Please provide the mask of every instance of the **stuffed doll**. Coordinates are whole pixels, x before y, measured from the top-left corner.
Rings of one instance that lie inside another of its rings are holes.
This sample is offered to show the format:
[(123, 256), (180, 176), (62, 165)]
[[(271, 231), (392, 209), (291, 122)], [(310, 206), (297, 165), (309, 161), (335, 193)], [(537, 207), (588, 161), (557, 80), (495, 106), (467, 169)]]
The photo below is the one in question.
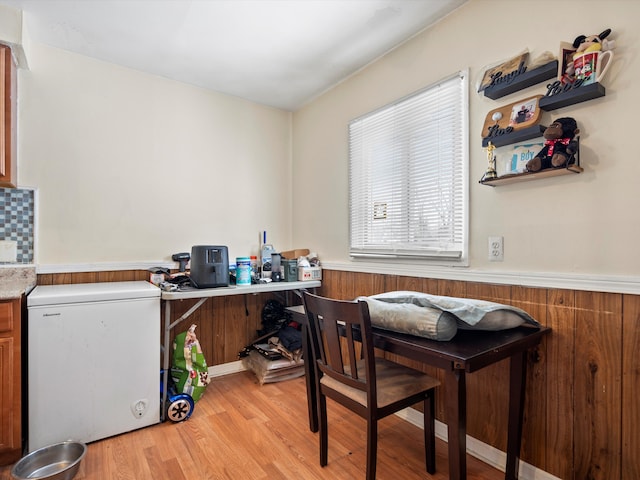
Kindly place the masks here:
[(575, 154), (578, 148), (578, 143), (574, 138), (579, 132), (576, 121), (570, 117), (557, 118), (551, 125), (549, 125), (545, 130), (543, 135), (545, 140), (543, 149), (532, 159), (526, 165), (527, 171), (532, 172), (536, 172), (549, 167), (557, 168), (566, 166), (573, 154)]
[[(607, 40), (607, 38), (611, 33), (611, 29), (607, 29), (597, 35), (589, 35), (591, 36), (580, 35), (576, 37), (572, 45), (574, 49), (576, 49), (573, 55), (574, 59), (579, 55), (590, 52), (597, 51), (607, 51), (612, 50), (615, 46), (615, 41), (611, 40)], [(566, 67), (565, 74), (562, 79), (564, 83), (572, 83), (575, 79), (575, 67), (572, 60)]]
[(614, 42), (606, 39), (611, 33), (611, 29), (607, 29), (598, 35), (593, 35), (589, 36), (581, 35), (576, 38), (573, 43), (573, 47), (576, 48), (576, 54), (584, 53), (594, 51), (604, 51), (613, 49), (614, 45)]

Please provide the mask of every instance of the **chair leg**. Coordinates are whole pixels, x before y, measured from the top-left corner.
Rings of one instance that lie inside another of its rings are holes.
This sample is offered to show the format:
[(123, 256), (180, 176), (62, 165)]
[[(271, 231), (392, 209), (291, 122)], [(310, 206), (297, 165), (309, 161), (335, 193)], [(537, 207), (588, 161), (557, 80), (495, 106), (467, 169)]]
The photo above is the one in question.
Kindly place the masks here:
[(323, 467), (327, 465), (328, 461), (328, 439), (327, 416), (327, 411), (326, 396), (320, 392), (318, 398), (318, 409), (319, 431), (319, 447), (320, 465)]
[(366, 472), (366, 480), (375, 480), (376, 476), (377, 450), (377, 443), (378, 429), (377, 420), (370, 416), (367, 420), (367, 449)]
[(436, 448), (435, 441), (435, 416), (434, 393), (432, 389), (427, 394), (424, 400), (424, 432), (425, 454), (425, 459), (427, 472), (431, 474), (435, 473), (436, 469), (436, 457), (435, 452)]

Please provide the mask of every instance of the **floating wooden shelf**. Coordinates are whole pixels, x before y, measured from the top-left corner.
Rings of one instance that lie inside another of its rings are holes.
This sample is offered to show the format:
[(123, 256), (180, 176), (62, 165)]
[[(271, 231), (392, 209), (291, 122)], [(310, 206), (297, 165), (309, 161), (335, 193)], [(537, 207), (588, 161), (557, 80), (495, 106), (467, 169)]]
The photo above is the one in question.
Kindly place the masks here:
[(509, 83), (504, 85), (500, 84), (486, 88), (484, 91), (485, 96), (494, 100), (552, 78), (556, 77), (558, 72), (558, 61), (554, 60), (533, 70), (527, 71), (523, 74), (516, 77)]
[(482, 185), (497, 186), (520, 182), (537, 179), (573, 174), (583, 173), (584, 169), (578, 165), (573, 164), (563, 168), (551, 168), (542, 170), (538, 172), (528, 172), (517, 174), (512, 174), (506, 175), (490, 180), (479, 180)]
[(486, 137), (482, 139), (482, 146), (486, 147), (490, 141), (494, 146), (499, 147), (528, 140), (542, 136), (547, 126), (539, 125), (533, 125), (533, 126), (514, 131), (510, 133), (490, 138)]
[(560, 93), (550, 96), (546, 96), (540, 99), (539, 105), (542, 110), (549, 111), (579, 103), (601, 97), (605, 95), (605, 88), (599, 83), (595, 83), (590, 85), (581, 86), (566, 92)]

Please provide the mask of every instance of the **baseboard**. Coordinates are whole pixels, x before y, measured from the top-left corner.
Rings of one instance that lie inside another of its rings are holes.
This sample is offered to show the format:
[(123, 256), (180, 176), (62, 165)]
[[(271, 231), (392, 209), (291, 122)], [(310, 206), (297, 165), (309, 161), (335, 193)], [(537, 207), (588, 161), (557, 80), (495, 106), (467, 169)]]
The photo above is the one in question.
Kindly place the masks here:
[[(467, 435), (467, 453), (503, 472), (506, 470), (506, 453)], [(519, 478), (522, 480), (563, 480), (523, 461), (519, 461)], [(417, 410), (412, 408), (408, 408), (396, 413), (399, 417), (420, 428), (423, 428), (423, 414)], [(436, 420), (435, 425), (436, 437), (446, 442), (448, 437), (447, 428), (445, 424)]]
[(239, 361), (235, 361), (208, 367), (208, 375), (212, 378), (240, 372), (246, 370), (245, 366), (241, 360), (237, 360)]

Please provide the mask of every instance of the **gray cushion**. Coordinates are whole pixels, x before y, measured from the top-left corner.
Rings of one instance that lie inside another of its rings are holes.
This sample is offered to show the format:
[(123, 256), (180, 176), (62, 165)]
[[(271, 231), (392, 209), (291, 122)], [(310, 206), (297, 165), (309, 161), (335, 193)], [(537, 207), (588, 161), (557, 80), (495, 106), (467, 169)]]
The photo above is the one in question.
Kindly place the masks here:
[(451, 314), (457, 318), (457, 325), (459, 329), (499, 330), (513, 328), (526, 323), (539, 327), (539, 323), (523, 310), (512, 306), (483, 300), (433, 295), (419, 292), (407, 291), (393, 291), (368, 297), (393, 304), (407, 304)]
[(365, 300), (368, 304), (372, 325), (387, 330), (424, 337), (435, 340), (447, 341), (454, 337), (457, 332), (457, 321), (454, 315), (434, 308), (424, 307), (410, 303), (393, 303), (371, 297), (359, 297), (358, 300)]

